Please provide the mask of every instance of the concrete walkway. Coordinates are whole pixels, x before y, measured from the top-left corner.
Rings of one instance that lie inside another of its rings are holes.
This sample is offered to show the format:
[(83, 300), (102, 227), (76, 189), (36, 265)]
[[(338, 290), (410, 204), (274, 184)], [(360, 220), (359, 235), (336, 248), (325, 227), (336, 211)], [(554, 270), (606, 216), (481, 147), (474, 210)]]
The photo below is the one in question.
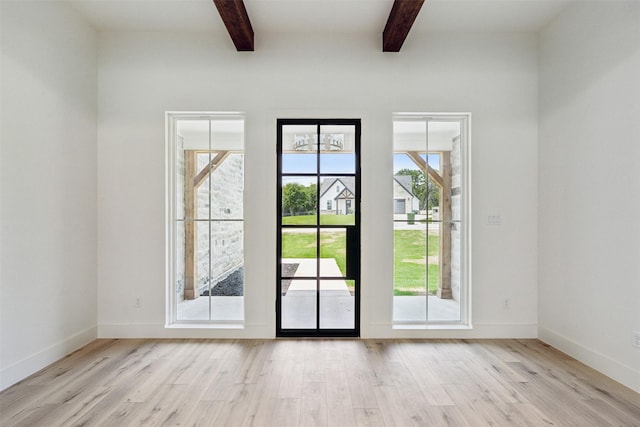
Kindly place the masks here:
[[(345, 281), (340, 279), (334, 280), (320, 280), (320, 328), (327, 329), (354, 329), (354, 318), (355, 300), (349, 291)], [(282, 327), (288, 329), (295, 329), (316, 328), (316, 285), (316, 280), (293, 279), (286, 294), (282, 298)], [(317, 267), (316, 259), (296, 259), (290, 258), (281, 260), (285, 263), (294, 263), (299, 264), (294, 277), (315, 276)], [(342, 274), (334, 258), (320, 258), (320, 275), (327, 277), (340, 277)]]
[[(435, 296), (394, 296), (393, 301), (393, 320), (400, 323), (424, 322), (428, 315), (428, 321), (456, 321), (460, 319), (460, 304), (453, 300), (443, 300)], [(344, 279), (320, 280), (320, 329), (353, 329), (354, 323), (355, 299), (351, 294)], [(294, 279), (282, 299), (282, 327), (288, 329), (316, 329), (316, 280)], [(177, 313), (177, 320), (209, 321), (207, 320), (242, 323), (244, 317), (244, 296), (218, 296), (208, 297), (204, 296), (193, 300), (178, 302)], [(281, 262), (299, 264), (294, 277), (316, 276), (316, 258), (305, 258), (301, 259), (289, 258)], [(340, 277), (342, 274), (334, 258), (320, 258), (320, 274), (327, 277)], [(213, 314), (209, 320), (209, 311)]]

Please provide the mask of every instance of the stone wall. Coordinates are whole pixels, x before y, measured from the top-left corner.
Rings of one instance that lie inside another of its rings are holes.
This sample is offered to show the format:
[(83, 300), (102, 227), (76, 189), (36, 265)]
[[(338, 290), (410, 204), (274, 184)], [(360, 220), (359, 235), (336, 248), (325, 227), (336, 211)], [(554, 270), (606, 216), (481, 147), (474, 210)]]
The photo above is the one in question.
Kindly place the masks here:
[[(244, 159), (242, 154), (230, 154), (213, 172), (210, 179), (205, 180), (198, 190), (197, 195), (197, 219), (211, 219), (211, 221), (199, 221), (197, 228), (197, 245), (198, 287), (201, 293), (208, 289), (210, 281), (212, 287), (243, 265), (243, 229)], [(208, 156), (198, 156), (198, 170), (200, 170), (208, 164)], [(211, 276), (209, 276), (209, 250), (211, 250)]]
[[(197, 206), (196, 215), (198, 220), (196, 226), (197, 266), (198, 288), (201, 293), (225, 278), (242, 266), (244, 257), (243, 234), (244, 159), (243, 154), (229, 154), (213, 172), (211, 178), (207, 179), (199, 186), (196, 197)], [(185, 229), (184, 225), (185, 161), (182, 139), (179, 136), (176, 157), (176, 216), (178, 220), (176, 226), (176, 293), (179, 300), (183, 298), (185, 269)], [(209, 162), (209, 153), (200, 153), (197, 158), (197, 170), (202, 170)], [(211, 273), (209, 267), (209, 253), (211, 249)]]

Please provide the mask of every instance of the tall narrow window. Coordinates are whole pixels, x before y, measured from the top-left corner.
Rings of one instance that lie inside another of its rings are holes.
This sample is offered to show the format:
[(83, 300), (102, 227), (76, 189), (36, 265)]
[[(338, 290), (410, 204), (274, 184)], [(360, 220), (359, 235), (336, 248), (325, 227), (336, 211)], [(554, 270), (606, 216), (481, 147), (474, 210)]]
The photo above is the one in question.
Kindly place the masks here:
[(243, 235), (244, 153), (244, 120), (241, 116), (224, 114), (190, 114), (172, 113), (168, 115), (170, 177), (169, 190), (171, 206), (169, 214), (170, 266), (169, 322), (189, 322), (242, 323), (244, 319), (244, 240)]
[(396, 115), (394, 119), (394, 183), (393, 188), (394, 232), (394, 324), (448, 323), (453, 324), (468, 323), (468, 282), (466, 273), (467, 223), (467, 116), (435, 115)]

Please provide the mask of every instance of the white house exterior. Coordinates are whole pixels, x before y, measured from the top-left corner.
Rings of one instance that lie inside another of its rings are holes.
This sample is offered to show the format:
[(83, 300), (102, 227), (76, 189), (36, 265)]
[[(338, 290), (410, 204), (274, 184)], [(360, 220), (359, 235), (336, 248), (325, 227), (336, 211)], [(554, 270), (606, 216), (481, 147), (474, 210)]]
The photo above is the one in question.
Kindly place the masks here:
[(394, 214), (404, 214), (412, 212), (419, 212), (419, 200), (412, 192), (412, 177), (407, 175), (394, 175)]
[(320, 209), (321, 213), (329, 213), (343, 215), (353, 213), (353, 203), (355, 192), (355, 179), (352, 177), (340, 177), (338, 178), (329, 178), (322, 181), (320, 189)]
[[(351, 177), (328, 178), (322, 181), (320, 191), (320, 207), (321, 213), (329, 213), (341, 215), (353, 213), (352, 207), (355, 191), (355, 180)], [(411, 212), (417, 212), (419, 209), (419, 200), (412, 192), (412, 180), (411, 176), (402, 175), (394, 176), (394, 214), (405, 214)]]

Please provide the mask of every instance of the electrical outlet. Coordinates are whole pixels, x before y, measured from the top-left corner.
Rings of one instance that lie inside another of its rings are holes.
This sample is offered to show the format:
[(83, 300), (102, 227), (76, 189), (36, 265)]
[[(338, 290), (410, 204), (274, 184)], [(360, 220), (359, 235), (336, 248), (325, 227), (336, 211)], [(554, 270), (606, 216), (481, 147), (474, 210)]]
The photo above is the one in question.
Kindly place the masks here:
[(509, 298), (505, 298), (503, 302), (503, 308), (506, 309), (510, 309), (511, 307), (511, 299)]
[(640, 349), (640, 332), (634, 332), (633, 337), (633, 346)]
[(142, 308), (142, 298), (136, 298), (135, 301), (135, 308), (139, 308), (138, 309)]

